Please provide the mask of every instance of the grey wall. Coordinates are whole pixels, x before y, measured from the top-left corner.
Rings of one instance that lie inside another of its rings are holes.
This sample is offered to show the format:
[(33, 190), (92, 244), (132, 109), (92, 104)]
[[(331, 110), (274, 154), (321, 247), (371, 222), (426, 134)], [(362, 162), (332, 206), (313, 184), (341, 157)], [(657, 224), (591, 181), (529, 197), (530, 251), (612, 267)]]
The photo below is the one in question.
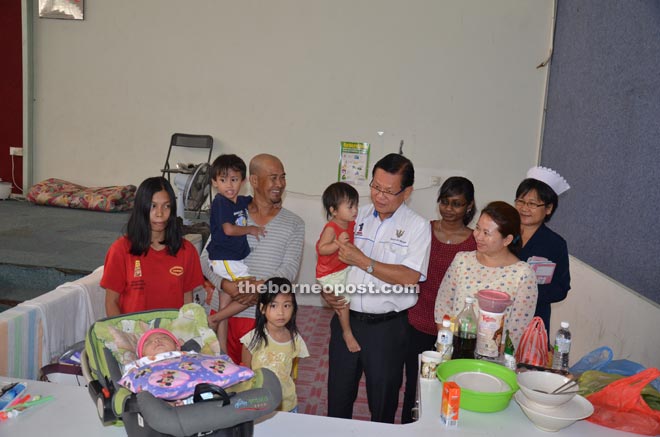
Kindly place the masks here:
[(542, 164), (557, 170), (568, 180), (572, 187), (560, 200), (560, 206), (550, 225), (567, 239), (571, 254), (652, 300), (660, 303), (660, 222), (657, 211), (660, 205), (660, 184), (658, 180), (660, 161), (660, 2), (653, 0), (559, 0), (553, 58), (551, 63), (547, 114), (542, 149)]

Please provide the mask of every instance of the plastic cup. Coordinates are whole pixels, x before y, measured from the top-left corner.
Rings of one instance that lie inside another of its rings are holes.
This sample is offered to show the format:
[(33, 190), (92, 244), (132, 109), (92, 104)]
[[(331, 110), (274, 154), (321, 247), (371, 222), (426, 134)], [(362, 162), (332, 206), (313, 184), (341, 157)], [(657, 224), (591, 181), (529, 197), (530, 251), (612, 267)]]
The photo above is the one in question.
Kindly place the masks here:
[(497, 313), (480, 310), (478, 320), (478, 325), (477, 342), (475, 352), (477, 356), (492, 358), (497, 358), (499, 355), (499, 348), (503, 334), (504, 312)]

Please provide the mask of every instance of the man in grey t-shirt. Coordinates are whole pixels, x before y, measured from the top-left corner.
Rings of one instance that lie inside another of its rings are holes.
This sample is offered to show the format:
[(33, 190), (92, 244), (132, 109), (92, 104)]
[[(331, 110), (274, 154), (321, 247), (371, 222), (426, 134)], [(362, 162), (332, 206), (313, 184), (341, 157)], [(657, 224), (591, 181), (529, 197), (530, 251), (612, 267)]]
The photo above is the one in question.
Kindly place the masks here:
[[(236, 282), (225, 279), (215, 275), (209, 265), (207, 249), (202, 250), (201, 263), (204, 274), (217, 288), (228, 294), (236, 301), (250, 307), (228, 320), (227, 354), (237, 363), (241, 361), (241, 349), (240, 338), (254, 328), (255, 306), (259, 295), (252, 293), (245, 293), (246, 290), (253, 290), (267, 279), (273, 277), (284, 277), (293, 282), (297, 276), (301, 261), (304, 238), (304, 222), (299, 216), (282, 207), (282, 196), (286, 186), (286, 176), (282, 163), (276, 156), (261, 154), (254, 157), (249, 164), (249, 180), (254, 194), (252, 202), (248, 206), (248, 225), (255, 225), (265, 227), (266, 234), (258, 239), (250, 235), (247, 236), (251, 252), (244, 260), (251, 274), (256, 280)], [(219, 322), (211, 316), (208, 321), (212, 324)]]

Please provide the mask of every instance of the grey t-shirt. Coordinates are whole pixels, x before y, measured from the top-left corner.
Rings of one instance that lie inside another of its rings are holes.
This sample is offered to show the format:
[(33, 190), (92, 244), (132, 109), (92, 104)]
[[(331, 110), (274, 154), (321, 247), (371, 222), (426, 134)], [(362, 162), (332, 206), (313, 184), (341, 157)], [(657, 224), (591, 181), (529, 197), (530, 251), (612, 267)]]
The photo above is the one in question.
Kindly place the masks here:
[[(265, 226), (266, 236), (260, 236), (258, 242), (256, 237), (249, 235), (247, 237), (250, 248), (250, 254), (243, 260), (248, 267), (250, 275), (260, 280), (264, 280), (273, 277), (284, 277), (293, 282), (297, 276), (300, 267), (304, 237), (304, 221), (298, 216), (283, 207), (278, 214)], [(205, 247), (201, 255), (201, 263), (204, 275), (219, 289), (222, 278), (214, 274), (209, 264), (208, 252)], [(235, 316), (237, 317), (254, 318), (256, 313), (253, 305)], [(252, 219), (248, 215), (248, 225), (256, 225)]]

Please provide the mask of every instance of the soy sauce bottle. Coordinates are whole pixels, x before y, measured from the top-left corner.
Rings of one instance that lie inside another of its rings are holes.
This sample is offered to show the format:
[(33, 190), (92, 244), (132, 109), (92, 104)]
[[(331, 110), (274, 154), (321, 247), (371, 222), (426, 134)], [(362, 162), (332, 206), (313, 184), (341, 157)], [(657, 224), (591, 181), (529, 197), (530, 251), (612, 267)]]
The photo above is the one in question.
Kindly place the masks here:
[(465, 298), (465, 306), (458, 315), (456, 320), (457, 328), (453, 341), (453, 350), (452, 359), (463, 358), (468, 358), (473, 359), (475, 351), (477, 338), (477, 332), (478, 320), (474, 308), (475, 299), (469, 296)]

